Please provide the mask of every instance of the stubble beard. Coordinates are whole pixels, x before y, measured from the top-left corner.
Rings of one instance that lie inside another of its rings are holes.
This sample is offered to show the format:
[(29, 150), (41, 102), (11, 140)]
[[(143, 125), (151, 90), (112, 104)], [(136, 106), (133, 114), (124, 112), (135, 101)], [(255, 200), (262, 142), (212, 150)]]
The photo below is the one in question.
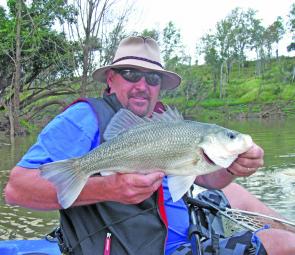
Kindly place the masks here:
[[(134, 113), (140, 117), (144, 117), (148, 115), (150, 113), (151, 109), (151, 99), (148, 93), (144, 92), (129, 93), (128, 96), (128, 102), (126, 106), (126, 108)], [(131, 100), (129, 99), (135, 98), (137, 97), (142, 97), (147, 100), (144, 102), (131, 102)]]

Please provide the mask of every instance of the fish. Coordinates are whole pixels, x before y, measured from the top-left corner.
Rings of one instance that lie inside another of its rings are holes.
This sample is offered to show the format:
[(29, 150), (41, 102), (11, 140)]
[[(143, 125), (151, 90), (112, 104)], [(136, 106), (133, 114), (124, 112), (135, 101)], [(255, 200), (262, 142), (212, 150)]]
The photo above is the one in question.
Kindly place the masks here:
[(230, 166), (239, 154), (247, 151), (253, 144), (251, 136), (228, 129), (215, 124), (204, 123), (191, 120), (185, 120), (178, 110), (168, 107), (161, 113), (153, 113), (152, 117), (140, 117), (126, 109), (120, 109), (112, 118), (107, 126), (103, 135), (105, 142), (81, 157), (72, 158), (48, 163), (39, 167), (41, 177), (53, 183), (56, 189), (59, 204), (64, 208), (70, 207), (76, 200), (90, 176), (98, 173), (103, 176), (118, 173), (134, 173), (147, 174), (160, 169), (168, 178), (168, 186), (173, 202), (178, 201), (190, 188), (197, 176), (207, 174)]

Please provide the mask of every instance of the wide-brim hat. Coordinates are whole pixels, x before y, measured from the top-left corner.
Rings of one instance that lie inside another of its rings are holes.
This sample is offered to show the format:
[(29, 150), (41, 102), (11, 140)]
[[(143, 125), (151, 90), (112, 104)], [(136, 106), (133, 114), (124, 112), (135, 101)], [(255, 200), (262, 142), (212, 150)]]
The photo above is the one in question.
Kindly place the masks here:
[(93, 78), (98, 81), (102, 82), (106, 82), (106, 71), (113, 68), (138, 68), (143, 69), (149, 71), (156, 71), (162, 75), (162, 80), (161, 89), (174, 89), (179, 85), (181, 81), (181, 77), (176, 73), (165, 70), (161, 63), (160, 52), (158, 45), (155, 40), (149, 37), (133, 36), (124, 39), (120, 42), (113, 61), (111, 65), (105, 66), (98, 69), (93, 72)]

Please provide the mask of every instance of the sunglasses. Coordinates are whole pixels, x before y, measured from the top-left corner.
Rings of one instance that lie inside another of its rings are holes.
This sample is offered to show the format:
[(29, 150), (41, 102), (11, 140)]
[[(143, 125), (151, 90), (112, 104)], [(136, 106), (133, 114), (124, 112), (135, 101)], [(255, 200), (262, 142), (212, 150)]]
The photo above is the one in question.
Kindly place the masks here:
[(126, 80), (130, 82), (135, 83), (141, 80), (143, 76), (144, 77), (145, 77), (146, 82), (151, 86), (157, 86), (161, 84), (162, 78), (161, 74), (154, 72), (144, 72), (134, 69), (111, 69), (113, 70), (117, 73), (118, 73)]

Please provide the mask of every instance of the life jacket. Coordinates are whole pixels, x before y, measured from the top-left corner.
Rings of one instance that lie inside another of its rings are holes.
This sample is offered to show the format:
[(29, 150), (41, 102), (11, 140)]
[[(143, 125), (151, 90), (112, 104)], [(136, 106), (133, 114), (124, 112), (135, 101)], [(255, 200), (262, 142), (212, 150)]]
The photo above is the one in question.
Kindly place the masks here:
[[(162, 186), (151, 197), (138, 204), (131, 204), (127, 205), (116, 202), (101, 202), (94, 204), (83, 206), (78, 206), (60, 210), (60, 232), (62, 252), (68, 254), (81, 254), (86, 255), (103, 254), (105, 241), (108, 233), (111, 233), (111, 254), (120, 255), (136, 255), (140, 254), (144, 255), (165, 254), (165, 242), (167, 234), (167, 221), (164, 208), (163, 190)], [(103, 138), (103, 134), (108, 123), (113, 116), (122, 106), (117, 99), (114, 93), (110, 95), (104, 95), (102, 99), (89, 98), (79, 99), (73, 103), (86, 102), (91, 106), (97, 117), (100, 136), (100, 143), (104, 142)]]

